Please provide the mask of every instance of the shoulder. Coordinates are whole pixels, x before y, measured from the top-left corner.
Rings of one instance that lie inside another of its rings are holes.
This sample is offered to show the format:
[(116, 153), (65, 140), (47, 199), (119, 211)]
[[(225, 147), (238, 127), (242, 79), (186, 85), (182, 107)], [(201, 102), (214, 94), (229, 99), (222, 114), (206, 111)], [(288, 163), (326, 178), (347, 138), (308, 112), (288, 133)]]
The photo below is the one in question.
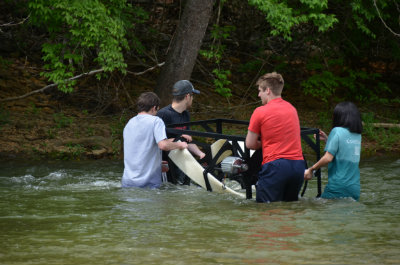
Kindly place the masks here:
[(155, 123), (160, 123), (164, 124), (163, 120), (159, 117), (157, 116), (152, 116)]
[(331, 141), (335, 139), (338, 140), (344, 139), (346, 137), (350, 136), (350, 134), (351, 134), (347, 128), (341, 127), (334, 127), (331, 131), (328, 137), (328, 140), (332, 140)]
[(190, 114), (188, 110), (184, 110), (182, 113), (183, 116), (190, 116)]
[(347, 128), (341, 127), (334, 127), (331, 131), (331, 135), (332, 133), (335, 134), (349, 134), (350, 132)]
[(171, 106), (172, 105), (169, 105), (161, 109), (157, 112), (157, 116), (161, 118), (164, 122), (169, 123), (169, 121), (174, 114), (173, 110)]
[(289, 102), (283, 99), (281, 99), (281, 101), (279, 103), (280, 106), (284, 106), (286, 108), (284, 109), (292, 110), (297, 112), (296, 108)]
[(153, 115), (153, 119), (152, 121), (153, 127), (155, 131), (161, 131), (165, 132), (165, 123), (160, 117), (154, 116)]
[(252, 126), (261, 122), (267, 115), (268, 109), (267, 110), (266, 105), (262, 105), (264, 106), (257, 107), (253, 112), (250, 118), (250, 125)]
[(163, 114), (166, 113), (171, 112), (172, 107), (170, 106), (172, 105), (167, 105), (169, 106), (166, 106), (162, 108), (157, 112), (157, 117), (159, 114)]
[(158, 123), (160, 122), (163, 123), (162, 119), (160, 117), (153, 115), (147, 114), (145, 115), (140, 115), (136, 116), (139, 118), (137, 118), (138, 122), (147, 122), (145, 121), (149, 122)]
[(258, 114), (264, 112), (268, 110), (269, 106), (266, 106), (269, 104), (265, 104), (267, 105), (260, 106), (256, 108), (253, 112), (253, 114)]

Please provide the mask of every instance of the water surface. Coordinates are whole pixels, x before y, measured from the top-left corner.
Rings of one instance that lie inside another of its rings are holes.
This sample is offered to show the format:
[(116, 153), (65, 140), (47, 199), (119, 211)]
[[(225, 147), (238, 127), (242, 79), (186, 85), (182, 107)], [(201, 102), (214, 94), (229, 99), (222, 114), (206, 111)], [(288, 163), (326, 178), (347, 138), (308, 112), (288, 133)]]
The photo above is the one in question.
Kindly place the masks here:
[[(334, 200), (316, 199), (316, 180), (310, 182), (304, 198), (292, 203), (257, 204), (252, 200), (244, 200), (233, 196), (210, 193), (195, 186), (181, 186), (167, 185), (158, 190), (136, 189), (120, 189), (120, 179), (124, 165), (116, 161), (48, 162), (0, 162), (0, 264), (230, 264), (400, 264), (400, 158), (372, 158), (363, 160), (360, 166), (362, 191), (359, 203), (350, 199)], [(324, 171), (323, 187), (326, 183), (326, 171)]]

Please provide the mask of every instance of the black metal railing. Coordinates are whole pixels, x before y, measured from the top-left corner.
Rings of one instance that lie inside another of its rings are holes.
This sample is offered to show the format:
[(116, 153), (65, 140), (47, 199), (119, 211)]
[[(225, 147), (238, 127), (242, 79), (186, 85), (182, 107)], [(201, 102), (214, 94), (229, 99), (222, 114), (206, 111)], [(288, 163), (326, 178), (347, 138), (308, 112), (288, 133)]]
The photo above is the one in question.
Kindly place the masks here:
[[(240, 146), (239, 142), (245, 142), (246, 135), (234, 135), (223, 133), (225, 125), (245, 126), (246, 131), (250, 121), (227, 119), (211, 119), (175, 124), (170, 124), (166, 126), (168, 135), (180, 135), (185, 134), (193, 136), (209, 138), (217, 140), (221, 139), (225, 139), (228, 141), (234, 156), (239, 156), (244, 159), (249, 166), (249, 170), (240, 175), (235, 177), (237, 181), (241, 183), (242, 188), (246, 189), (246, 196), (248, 199), (252, 198), (252, 191), (251, 186), (256, 184), (258, 177), (258, 173), (261, 167), (262, 159), (262, 155), (261, 150), (258, 150), (250, 157), (250, 151), (244, 144)], [(317, 162), (320, 158), (320, 148), (319, 129), (311, 128), (301, 127), (301, 137), (304, 141), (315, 153), (315, 158)], [(204, 173), (206, 179), (206, 173), (214, 170), (216, 166), (214, 162), (218, 159), (212, 159), (209, 147), (210, 146), (201, 141), (193, 141), (197, 144), (206, 149), (206, 165)], [(318, 182), (317, 198), (321, 196), (321, 172), (319, 168), (315, 174)], [(174, 129), (174, 127), (181, 127), (186, 126), (190, 128), (197, 126), (201, 126), (204, 130), (204, 131), (190, 129), (186, 130), (180, 129)], [(307, 186), (307, 181), (303, 185), (303, 190), (301, 194), (303, 196)], [(310, 138), (311, 134), (315, 138), (315, 142)]]

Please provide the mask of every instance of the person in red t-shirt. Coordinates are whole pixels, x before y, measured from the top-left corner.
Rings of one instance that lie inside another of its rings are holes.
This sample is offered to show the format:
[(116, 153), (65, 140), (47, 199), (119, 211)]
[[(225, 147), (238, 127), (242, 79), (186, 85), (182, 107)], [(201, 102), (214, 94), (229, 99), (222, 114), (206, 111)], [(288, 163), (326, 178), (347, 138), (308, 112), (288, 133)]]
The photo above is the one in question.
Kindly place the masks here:
[(299, 120), (296, 109), (288, 102), (282, 99), (281, 95), (284, 84), (284, 80), (280, 74), (273, 72), (264, 75), (260, 77), (256, 84), (258, 87), (258, 95), (261, 99), (263, 105), (255, 109), (251, 117), (246, 138), (246, 147), (254, 150), (262, 148), (263, 158), (262, 167), (259, 173), (259, 178), (256, 187), (256, 202), (263, 202), (286, 201), (297, 201), (299, 192), (304, 180), (305, 163), (302, 154), (300, 128)]

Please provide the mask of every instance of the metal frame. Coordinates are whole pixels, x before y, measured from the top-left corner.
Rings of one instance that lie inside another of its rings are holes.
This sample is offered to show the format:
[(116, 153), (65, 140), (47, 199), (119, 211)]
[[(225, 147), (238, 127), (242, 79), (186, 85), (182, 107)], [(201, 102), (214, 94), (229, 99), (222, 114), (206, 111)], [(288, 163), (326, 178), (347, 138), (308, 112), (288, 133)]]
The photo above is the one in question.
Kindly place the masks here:
[[(230, 148), (232, 151), (234, 156), (238, 156), (244, 159), (249, 166), (249, 170), (234, 179), (241, 183), (242, 188), (246, 189), (246, 199), (252, 199), (252, 191), (251, 186), (256, 184), (259, 169), (261, 168), (262, 156), (261, 150), (257, 150), (250, 158), (250, 150), (245, 146), (243, 151), (238, 142), (240, 141), (245, 142), (246, 136), (223, 134), (223, 128), (225, 124), (242, 125), (248, 127), (250, 121), (227, 119), (211, 119), (175, 124), (168, 124), (166, 130), (168, 135), (180, 135), (185, 134), (193, 136), (212, 138), (216, 140), (221, 139), (226, 139), (232, 143), (228, 146), (221, 148), (223, 149)], [(301, 130), (301, 137), (305, 142), (315, 153), (317, 162), (320, 158), (320, 146), (319, 129), (302, 127)], [(203, 173), (205, 178), (206, 183), (208, 182), (207, 173), (215, 170), (217, 165), (215, 164), (219, 155), (223, 153), (224, 149), (212, 159), (209, 150), (205, 150), (207, 155), (204, 161), (207, 165)], [(202, 127), (206, 132), (191, 130), (174, 129), (173, 127), (192, 126), (197, 126), (197, 125)], [(321, 172), (319, 168), (315, 173), (318, 183), (318, 192), (317, 197), (320, 197), (321, 193)], [(207, 149), (207, 145), (198, 141), (193, 141), (206, 149)], [(307, 181), (305, 181), (301, 195), (302, 197), (307, 187)], [(310, 139), (309, 135), (316, 135), (316, 140), (315, 142)], [(212, 127), (211, 126), (215, 127), (215, 131)]]

